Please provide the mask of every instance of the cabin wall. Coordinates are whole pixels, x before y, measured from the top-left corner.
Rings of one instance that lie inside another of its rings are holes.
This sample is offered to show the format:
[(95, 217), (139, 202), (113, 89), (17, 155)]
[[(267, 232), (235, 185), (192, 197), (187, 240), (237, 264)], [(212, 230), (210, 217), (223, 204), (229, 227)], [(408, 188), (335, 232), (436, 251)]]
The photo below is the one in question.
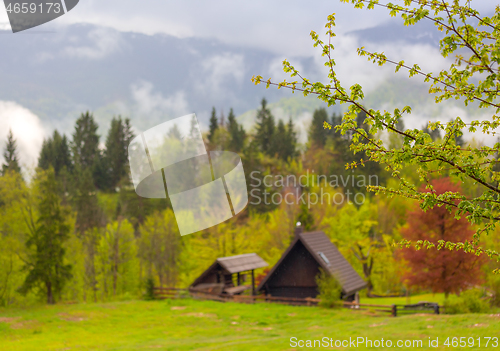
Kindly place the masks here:
[(191, 287), (195, 288), (200, 285), (213, 284), (222, 284), (226, 287), (232, 287), (234, 286), (232, 273), (231, 274), (224, 270), (221, 266), (217, 265), (210, 270), (207, 274), (194, 285)]
[(216, 283), (221, 283), (221, 281), (218, 281), (217, 276), (217, 272), (213, 271), (208, 274), (201, 280), (198, 283), (197, 281), (197, 285), (201, 284)]
[(215, 264), (202, 274), (203, 278), (196, 281), (196, 285), (191, 285), (194, 287), (201, 284), (212, 284), (225, 283), (226, 278), (224, 277), (229, 273), (223, 269), (219, 264)]
[(266, 293), (275, 296), (304, 298), (305, 297), (316, 297), (319, 293), (315, 279), (319, 271), (319, 265), (310, 253), (306, 249), (303, 244), (299, 241), (280, 264), (266, 283), (264, 287)]
[(342, 297), (341, 298), (345, 301), (350, 302), (354, 302), (355, 300), (355, 294), (347, 295), (342, 294)]

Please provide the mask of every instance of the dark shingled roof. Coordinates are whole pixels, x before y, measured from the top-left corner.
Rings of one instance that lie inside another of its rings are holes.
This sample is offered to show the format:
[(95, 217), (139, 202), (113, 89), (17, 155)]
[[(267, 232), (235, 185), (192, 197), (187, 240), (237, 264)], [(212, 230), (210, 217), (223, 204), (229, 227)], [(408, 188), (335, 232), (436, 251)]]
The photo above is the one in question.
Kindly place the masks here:
[(230, 273), (235, 273), (252, 270), (268, 266), (268, 263), (255, 253), (249, 253), (251, 254), (246, 254), (228, 257), (218, 258), (217, 261), (220, 265)]
[(268, 263), (255, 253), (226, 257), (219, 258), (206, 270), (190, 285), (195, 286), (201, 282), (202, 282), (205, 277), (218, 269), (218, 265), (222, 268), (224, 274), (230, 274), (252, 270), (268, 266)]
[(323, 269), (329, 272), (336, 278), (341, 285), (345, 295), (350, 295), (366, 287), (367, 283), (363, 280), (330, 240), (323, 231), (310, 232), (298, 234), (294, 240), (282, 256), (278, 262), (261, 282), (257, 290), (261, 290), (264, 285), (291, 250), (297, 243), (300, 240), (305, 247)]

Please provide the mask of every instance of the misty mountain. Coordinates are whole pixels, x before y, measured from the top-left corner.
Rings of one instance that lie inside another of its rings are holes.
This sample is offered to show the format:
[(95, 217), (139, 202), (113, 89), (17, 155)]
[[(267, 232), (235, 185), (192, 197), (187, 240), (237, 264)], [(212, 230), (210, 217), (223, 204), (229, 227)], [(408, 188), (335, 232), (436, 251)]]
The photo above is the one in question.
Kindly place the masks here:
[[(94, 111), (99, 122), (104, 123), (113, 115), (120, 113), (134, 118), (135, 126), (141, 129), (150, 127), (166, 119), (193, 112), (197, 113), (202, 122), (208, 122), (208, 114), (212, 106), (224, 110), (226, 116), (232, 106), (238, 115), (257, 106), (264, 95), (272, 102), (288, 94), (274, 89), (265, 90), (263, 86), (256, 86), (250, 81), (253, 75), (273, 75), (273, 70), (281, 70), (281, 62), (284, 58), (262, 51), (226, 45), (215, 40), (191, 38), (182, 39), (166, 35), (149, 35), (120, 32), (107, 28), (90, 25), (73, 25), (51, 32), (36, 32), (14, 35), (5, 31), (0, 31), (0, 45), (2, 52), (0, 63), (0, 101), (14, 101), (38, 115), (48, 129), (55, 127), (67, 131), (80, 112), (87, 110)], [(293, 60), (306, 67), (309, 75), (315, 75), (314, 67), (308, 58), (297, 58)]]
[[(295, 119), (301, 142), (305, 141), (308, 124), (314, 109), (327, 106), (314, 96), (303, 97), (301, 93), (292, 94), (288, 89), (265, 88), (263, 84), (256, 86), (250, 80), (254, 74), (279, 81), (288, 76), (282, 72), (282, 61), (286, 58), (312, 81), (326, 81), (324, 68), (311, 44), (311, 57), (286, 57), (258, 49), (226, 44), (214, 39), (182, 38), (161, 34), (151, 35), (120, 31), (87, 23), (62, 27), (45, 27), (46, 31), (29, 31), (13, 34), (9, 31), (0, 31), (0, 45), (2, 52), (0, 63), (0, 119), (17, 108), (25, 108), (23, 122), (28, 128), (17, 126), (21, 154), (31, 166), (35, 162), (43, 138), (56, 128), (70, 135), (77, 116), (87, 110), (93, 112), (100, 127), (99, 131), (103, 139), (112, 117), (119, 114), (132, 119), (133, 126), (139, 130), (145, 130), (169, 119), (195, 112), (206, 130), (212, 106), (227, 116), (230, 107), (234, 108), (239, 121), (248, 129), (253, 126), (257, 109), (263, 96), (267, 99), (277, 119)], [(367, 81), (373, 87), (365, 89), (365, 104), (375, 108), (391, 108), (404, 104), (412, 104), (414, 113), (406, 125), (410, 127), (420, 127), (433, 117), (452, 118), (462, 110), (448, 109), (445, 104), (437, 108), (428, 94), (428, 87), (416, 79), (408, 80), (406, 72), (394, 76), (393, 67), (381, 74), (378, 81), (372, 79), (372, 73), (381, 70), (370, 62), (367, 68), (349, 56), (345, 56), (338, 69), (341, 74), (364, 85)], [(356, 47), (368, 45), (384, 51), (388, 47), (394, 57), (400, 59), (408, 55), (425, 53), (419, 59), (434, 62), (439, 55), (436, 50), (439, 34), (432, 24), (424, 23), (409, 27), (401, 27), (400, 23), (391, 23), (345, 34), (344, 47), (340, 47), (340, 62), (343, 55), (356, 55)], [(0, 121), (0, 152), (3, 148), (3, 140), (12, 121)], [(344, 111), (345, 105), (328, 108), (330, 113)], [(428, 48), (434, 48), (431, 56)]]
[(353, 31), (346, 33), (348, 35), (353, 35), (360, 38), (361, 45), (365, 45), (368, 43), (399, 43), (427, 44), (432, 46), (439, 47), (439, 42), (444, 35), (443, 32), (439, 32), (433, 22), (429, 21), (421, 21), (414, 25), (410, 26), (401, 26), (401, 18), (396, 18), (385, 24), (376, 27)]

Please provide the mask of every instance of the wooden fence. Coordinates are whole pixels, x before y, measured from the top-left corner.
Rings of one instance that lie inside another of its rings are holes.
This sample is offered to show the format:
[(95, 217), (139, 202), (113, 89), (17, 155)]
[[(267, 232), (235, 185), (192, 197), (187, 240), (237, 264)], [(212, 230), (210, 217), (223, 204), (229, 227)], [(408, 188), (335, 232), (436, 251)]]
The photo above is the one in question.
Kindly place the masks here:
[[(314, 298), (304, 298), (282, 297), (259, 295), (254, 296), (242, 295), (236, 295), (216, 294), (196, 291), (189, 291), (188, 289), (168, 288), (154, 288), (155, 295), (157, 299), (172, 299), (187, 298), (191, 297), (196, 299), (207, 300), (211, 300), (223, 302), (232, 302), (249, 303), (264, 302), (290, 305), (313, 306), (318, 305), (321, 300)], [(440, 306), (433, 303), (421, 303), (410, 305), (388, 305), (366, 304), (360, 304), (353, 302), (343, 302), (343, 307), (355, 310), (369, 310), (387, 313), (395, 317), (399, 315), (404, 315), (412, 313), (431, 313), (440, 314)]]
[(186, 298), (190, 297), (190, 295), (188, 289), (171, 288), (163, 287), (155, 287), (154, 290), (155, 298), (158, 299), (173, 299)]

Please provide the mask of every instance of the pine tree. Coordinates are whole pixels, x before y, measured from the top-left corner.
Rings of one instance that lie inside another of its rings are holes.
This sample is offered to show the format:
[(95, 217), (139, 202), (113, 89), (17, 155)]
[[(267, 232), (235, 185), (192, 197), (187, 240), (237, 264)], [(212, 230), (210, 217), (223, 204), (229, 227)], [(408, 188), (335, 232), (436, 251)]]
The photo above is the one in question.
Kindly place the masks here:
[(295, 130), (295, 126), (293, 122), (291, 116), (290, 118), (287, 127), (287, 132), (285, 145), (285, 160), (288, 160), (290, 158), (295, 158), (297, 154), (297, 136)]
[(230, 149), (235, 152), (240, 152), (243, 150), (244, 144), (246, 137), (246, 133), (243, 127), (237, 123), (232, 107), (229, 112), (228, 121), (228, 130), (230, 134), (231, 138), (230, 143)]
[(275, 153), (273, 138), (275, 135), (275, 131), (276, 127), (274, 118), (270, 111), (267, 107), (267, 102), (265, 98), (263, 98), (261, 104), (261, 109), (257, 112), (256, 133), (255, 139), (261, 151), (269, 155), (273, 156)]
[(99, 135), (97, 134), (98, 126), (95, 121), (93, 115), (87, 112), (80, 116), (76, 121), (75, 130), (73, 134), (72, 149), (75, 166), (81, 169), (93, 167), (99, 156)]
[[(465, 143), (464, 138), (463, 140), (463, 135), (458, 135), (458, 131), (456, 131), (454, 135), (455, 145), (462, 147)], [(453, 122), (454, 122), (454, 120), (450, 121)]]
[(105, 187), (108, 190), (114, 190), (122, 179), (128, 174), (128, 146), (134, 137), (131, 127), (129, 119), (122, 120), (120, 116), (117, 118), (112, 118), (111, 125), (106, 140), (106, 148), (104, 152), (104, 156), (105, 172), (107, 176), (107, 183)]
[(221, 111), (220, 118), (219, 127), (224, 128), (226, 127), (225, 117), (222, 109)]
[(195, 115), (193, 115), (190, 122), (190, 128), (189, 137), (192, 139), (197, 139), (200, 133), (199, 127), (197, 119)]
[(64, 245), (65, 241), (69, 239), (70, 227), (68, 223), (69, 214), (69, 210), (61, 205), (61, 201), (58, 195), (58, 186), (53, 168), (49, 168), (46, 174), (39, 174), (38, 178), (40, 198), (38, 205), (39, 218), (25, 244), (32, 253), (26, 266), (28, 273), (22, 286), (19, 291), (24, 294), (41, 286), (46, 295), (48, 304), (54, 304), (57, 296), (60, 294), (65, 284), (71, 277), (71, 266), (64, 263), (65, 250)]
[(82, 174), (75, 178), (75, 182), (72, 196), (73, 202), (73, 206), (76, 212), (76, 220), (75, 227), (78, 237), (83, 243), (85, 259), (84, 265), (85, 269), (84, 275), (85, 287), (91, 290), (94, 297), (94, 301), (97, 301), (97, 289), (98, 291), (95, 260), (97, 248), (102, 232), (100, 229), (104, 224), (104, 217), (103, 212), (99, 205), (91, 170), (89, 168), (82, 170)]
[(172, 128), (170, 129), (168, 133), (168, 137), (171, 138), (179, 140), (182, 140), (182, 134), (177, 124), (174, 124)]
[(50, 138), (48, 139), (44, 139), (38, 160), (38, 167), (43, 169), (46, 170), (52, 165), (52, 152), (53, 146), (52, 139)]
[(17, 143), (13, 135), (12, 130), (10, 130), (8, 135), (4, 155), (3, 153), (4, 159), (4, 163), (2, 166), (2, 174), (5, 175), (9, 171), (20, 173), (21, 171), (19, 164), (19, 161), (17, 151)]
[(434, 141), (440, 138), (440, 133), (439, 129), (435, 129), (431, 131), (428, 127), (429, 126), (425, 126), (427, 125), (423, 126), (422, 131), (423, 131), (431, 136), (431, 139)]
[(71, 155), (68, 141), (65, 135), (61, 136), (57, 130), (55, 130), (52, 137), (44, 140), (40, 154), (38, 162), (38, 167), (47, 170), (51, 167), (53, 168), (57, 177), (65, 167), (70, 172), (72, 168)]
[(321, 108), (314, 111), (312, 121), (309, 129), (308, 138), (311, 147), (316, 148), (323, 148), (326, 143), (328, 132), (324, 127), (324, 122), (329, 123), (328, 114), (324, 108)]
[(96, 192), (96, 188), (93, 182), (91, 170), (87, 168), (76, 178), (74, 192), (72, 197), (73, 199), (73, 205), (77, 212), (76, 221), (76, 230), (79, 232), (80, 236), (84, 236), (87, 231), (92, 228), (101, 226), (103, 221), (103, 216), (101, 208), (99, 206)]
[(96, 187), (100, 189), (105, 189), (107, 182), (108, 184), (105, 164), (99, 146), (99, 135), (97, 134), (98, 126), (94, 119), (93, 115), (86, 111), (76, 122), (75, 129), (71, 146), (73, 157), (73, 162), (75, 169), (75, 176), (79, 177), (85, 169), (91, 170), (93, 182)]
[(213, 140), (215, 133), (219, 126), (218, 125), (218, 119), (217, 119), (215, 107), (213, 107), (210, 120), (209, 133), (208, 138), (210, 142), (213, 142)]
[[(363, 129), (368, 133), (369, 129), (369, 125), (365, 123), (364, 122), (367, 116), (365, 111), (362, 111), (357, 114), (356, 120), (358, 128), (362, 128)], [(398, 128), (399, 126), (401, 125), (399, 124), (404, 122), (400, 119), (398, 124)]]
[(272, 140), (273, 144), (272, 148), (276, 151), (276, 156), (281, 159), (286, 161), (287, 155), (287, 144), (286, 146), (287, 138), (287, 132), (286, 127), (283, 121), (280, 119), (278, 122), (275, 134)]
[(344, 136), (340, 133), (341, 132), (336, 130), (335, 126), (341, 125), (342, 121), (342, 116), (338, 115), (334, 112), (332, 115), (331, 120), (332, 129), (328, 131), (328, 136), (333, 139), (336, 150), (340, 148), (343, 149), (345, 144), (345, 148), (348, 148), (347, 139), (348, 141), (349, 136)]

